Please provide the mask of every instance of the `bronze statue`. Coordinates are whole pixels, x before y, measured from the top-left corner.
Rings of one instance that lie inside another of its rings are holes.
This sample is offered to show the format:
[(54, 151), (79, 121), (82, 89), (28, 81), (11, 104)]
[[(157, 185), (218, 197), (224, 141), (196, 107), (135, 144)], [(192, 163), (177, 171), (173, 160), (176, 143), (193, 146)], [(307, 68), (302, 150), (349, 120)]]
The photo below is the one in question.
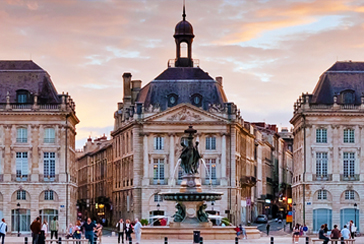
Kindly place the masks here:
[(197, 218), (198, 218), (200, 222), (209, 222), (208, 215), (205, 211), (205, 210), (207, 207), (207, 205), (206, 204), (202, 204), (202, 206), (201, 204), (197, 212)]
[(198, 173), (199, 163), (200, 156), (198, 150), (198, 142), (195, 143), (195, 146), (193, 146), (193, 142), (192, 141), (193, 137), (189, 137), (188, 139), (188, 143), (187, 147), (183, 142), (181, 144), (183, 148), (182, 152), (180, 156), (181, 162), (181, 167), (183, 170), (185, 174), (196, 174)]
[(182, 222), (184, 219), (186, 215), (185, 207), (181, 203), (177, 203), (175, 207), (176, 207), (177, 211), (172, 217), (174, 217), (174, 222)]

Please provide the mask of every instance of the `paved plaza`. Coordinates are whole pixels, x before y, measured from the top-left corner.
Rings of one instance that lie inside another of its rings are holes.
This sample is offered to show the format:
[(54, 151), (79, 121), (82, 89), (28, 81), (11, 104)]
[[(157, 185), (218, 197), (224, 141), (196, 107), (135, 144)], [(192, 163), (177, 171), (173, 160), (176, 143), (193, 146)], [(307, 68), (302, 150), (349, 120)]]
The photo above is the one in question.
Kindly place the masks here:
[[(270, 244), (270, 237), (265, 236), (258, 239), (253, 239), (239, 240), (239, 244), (248, 244), (252, 243), (257, 244)], [(288, 235), (284, 236), (280, 236), (274, 237), (274, 244), (292, 244), (292, 238)], [(24, 244), (24, 237), (16, 237), (8, 236), (4, 239), (6, 244)], [(235, 244), (235, 240), (206, 240), (202, 243), (211, 244)], [(192, 235), (191, 233), (191, 240), (181, 240), (171, 239), (167, 242), (170, 244), (193, 244)], [(102, 244), (117, 244), (117, 237), (106, 236), (102, 238)], [(164, 244), (164, 240), (143, 240), (143, 238), (139, 244)], [(356, 237), (356, 244), (364, 244), (364, 237)], [(298, 244), (305, 244), (305, 239), (301, 237)], [(28, 244), (31, 244), (31, 239), (32, 238), (28, 237)], [(316, 238), (316, 235), (311, 237)], [(72, 243), (70, 244), (76, 244), (76, 242)], [(129, 244), (128, 242), (124, 244)], [(135, 241), (132, 242), (135, 244)]]

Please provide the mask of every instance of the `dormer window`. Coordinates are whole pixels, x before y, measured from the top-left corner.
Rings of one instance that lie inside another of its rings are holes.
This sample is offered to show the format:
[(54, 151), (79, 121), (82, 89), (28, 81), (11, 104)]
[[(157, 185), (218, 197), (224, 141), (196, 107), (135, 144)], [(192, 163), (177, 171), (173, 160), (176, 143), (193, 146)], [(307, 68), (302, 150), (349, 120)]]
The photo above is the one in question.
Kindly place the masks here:
[(26, 90), (18, 90), (17, 93), (17, 103), (28, 103), (29, 92)]
[(176, 105), (178, 101), (178, 95), (177, 95), (173, 93), (173, 94), (168, 95), (168, 107), (172, 107)]
[(346, 91), (342, 91), (340, 95), (341, 96), (341, 100), (342, 104), (354, 104), (355, 102), (355, 91), (351, 90), (344, 90)]
[(194, 94), (193, 96), (192, 94), (191, 101), (192, 99), (192, 104), (198, 107), (200, 107), (202, 103), (202, 96), (199, 94)]

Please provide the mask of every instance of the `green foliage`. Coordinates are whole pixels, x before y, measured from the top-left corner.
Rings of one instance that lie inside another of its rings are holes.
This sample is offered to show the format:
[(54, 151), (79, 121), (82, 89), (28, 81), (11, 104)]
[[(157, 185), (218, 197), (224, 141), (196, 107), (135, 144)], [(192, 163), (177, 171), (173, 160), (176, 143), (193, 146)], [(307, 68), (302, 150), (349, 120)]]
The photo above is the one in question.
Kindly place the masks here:
[(230, 224), (229, 219), (225, 217), (226, 218), (224, 218), (220, 221), (225, 224), (227, 226), (231, 225)]
[(142, 219), (141, 218), (140, 223), (144, 226), (148, 225), (148, 220), (146, 219)]

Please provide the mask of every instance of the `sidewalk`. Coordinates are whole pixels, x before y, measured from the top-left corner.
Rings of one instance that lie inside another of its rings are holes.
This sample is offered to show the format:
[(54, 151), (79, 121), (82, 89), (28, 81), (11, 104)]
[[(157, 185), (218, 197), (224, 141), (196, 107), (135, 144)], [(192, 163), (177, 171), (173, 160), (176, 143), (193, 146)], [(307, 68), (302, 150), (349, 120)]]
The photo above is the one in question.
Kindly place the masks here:
[[(239, 240), (239, 244), (270, 244), (270, 237), (262, 237), (259, 239), (255, 239)], [(274, 238), (274, 244), (292, 244), (292, 236), (278, 236)], [(5, 244), (24, 244), (24, 237), (14, 237), (6, 236), (5, 239)], [(204, 240), (203, 243), (210, 244), (235, 244), (235, 240)], [(193, 244), (193, 237), (191, 233), (191, 240), (174, 240), (172, 239), (168, 240), (168, 244)], [(102, 237), (102, 244), (117, 244), (117, 237), (105, 236), (107, 237)], [(164, 240), (143, 240), (143, 237), (140, 244), (164, 244)], [(356, 237), (356, 244), (364, 244), (364, 237)], [(299, 244), (305, 244), (305, 238), (300, 238)], [(28, 244), (31, 244), (31, 237), (28, 237)], [(125, 244), (129, 244), (129, 242), (124, 242)], [(133, 239), (133, 244), (135, 244), (135, 242)], [(53, 243), (56, 244), (56, 242)]]

